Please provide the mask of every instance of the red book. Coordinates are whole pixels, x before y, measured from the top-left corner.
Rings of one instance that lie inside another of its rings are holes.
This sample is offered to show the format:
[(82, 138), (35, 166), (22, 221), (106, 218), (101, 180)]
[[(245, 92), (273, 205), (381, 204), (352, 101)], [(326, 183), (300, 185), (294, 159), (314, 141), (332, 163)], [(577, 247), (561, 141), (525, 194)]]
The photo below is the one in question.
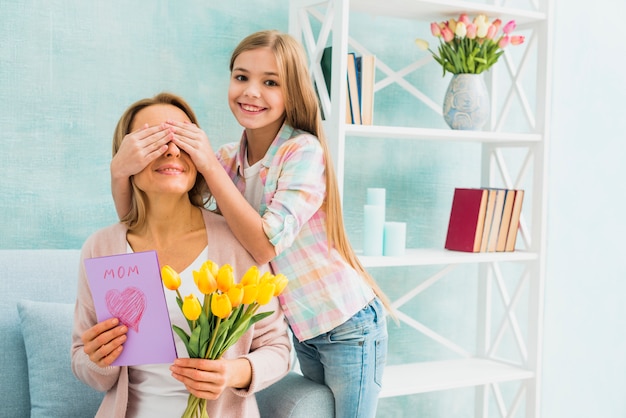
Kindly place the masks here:
[(488, 191), (486, 189), (472, 188), (456, 188), (454, 192), (447, 235), (445, 244), (445, 248), (451, 250), (469, 252), (479, 252), (481, 244), (483, 228), (484, 225)]

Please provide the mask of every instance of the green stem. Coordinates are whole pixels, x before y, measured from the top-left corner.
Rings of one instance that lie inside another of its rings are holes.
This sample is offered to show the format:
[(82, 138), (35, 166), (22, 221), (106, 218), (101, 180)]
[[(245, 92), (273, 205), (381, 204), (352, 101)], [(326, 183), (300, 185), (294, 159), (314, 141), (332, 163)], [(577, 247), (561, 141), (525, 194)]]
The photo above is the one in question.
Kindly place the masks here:
[(213, 333), (205, 358), (209, 358), (209, 356), (212, 350), (219, 328), (221, 322), (221, 318), (218, 317), (216, 326), (215, 327), (213, 331)]

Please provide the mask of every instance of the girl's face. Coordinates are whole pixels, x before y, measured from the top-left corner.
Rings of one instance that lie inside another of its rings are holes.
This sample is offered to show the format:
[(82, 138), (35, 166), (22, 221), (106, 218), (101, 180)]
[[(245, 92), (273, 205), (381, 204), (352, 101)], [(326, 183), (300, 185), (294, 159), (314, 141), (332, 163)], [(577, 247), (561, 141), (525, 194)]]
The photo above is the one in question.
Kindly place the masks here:
[[(185, 194), (195, 185), (197, 170), (189, 155), (170, 142), (167, 151), (134, 176), (134, 181), (137, 187), (150, 195), (154, 193), (161, 194), (171, 194), (180, 195)], [(131, 127), (131, 133), (145, 126), (156, 126), (168, 120), (191, 122), (188, 116), (178, 107), (165, 104), (158, 104), (149, 106), (141, 110), (136, 114)]]
[(254, 130), (262, 128), (267, 129), (275, 134), (280, 128), (283, 122), (285, 111), (285, 103), (281, 87), (276, 60), (272, 51), (268, 48), (259, 48), (243, 52), (235, 59), (231, 76), (228, 95), (229, 105), (238, 122), (245, 128)]

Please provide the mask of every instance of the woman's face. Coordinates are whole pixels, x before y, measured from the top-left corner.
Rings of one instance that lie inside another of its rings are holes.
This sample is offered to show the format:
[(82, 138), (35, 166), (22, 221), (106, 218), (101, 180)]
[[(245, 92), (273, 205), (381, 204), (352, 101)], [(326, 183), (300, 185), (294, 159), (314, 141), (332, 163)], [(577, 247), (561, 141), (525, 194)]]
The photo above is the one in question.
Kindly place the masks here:
[(282, 124), (285, 112), (285, 104), (278, 72), (278, 68), (275, 57), (271, 49), (265, 47), (243, 52), (234, 60), (230, 81), (228, 95), (230, 109), (240, 124), (247, 129), (268, 128), (277, 132)]
[[(181, 150), (170, 141), (167, 151), (134, 176), (135, 185), (149, 196), (153, 194), (170, 194), (177, 195), (186, 194), (195, 184), (197, 173), (196, 168), (188, 154)], [(134, 132), (146, 126), (152, 126), (159, 125), (168, 120), (190, 122), (189, 117), (178, 107), (166, 104), (157, 104), (144, 108), (136, 114), (130, 130)]]

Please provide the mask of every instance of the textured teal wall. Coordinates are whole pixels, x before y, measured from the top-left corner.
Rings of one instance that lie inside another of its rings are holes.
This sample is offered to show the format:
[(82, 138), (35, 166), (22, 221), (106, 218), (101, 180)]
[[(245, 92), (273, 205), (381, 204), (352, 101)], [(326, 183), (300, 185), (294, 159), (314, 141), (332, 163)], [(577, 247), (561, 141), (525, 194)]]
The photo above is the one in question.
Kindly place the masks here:
[[(265, 28), (287, 29), (287, 0), (165, 1), (0, 0), (0, 105), (1, 151), (0, 248), (79, 248), (89, 233), (116, 220), (109, 189), (110, 140), (116, 120), (129, 103), (165, 89), (181, 94), (191, 102), (215, 146), (238, 139), (240, 131), (226, 104), (228, 55), (237, 42), (248, 33)], [(625, 49), (619, 37), (603, 36), (608, 28), (622, 27), (619, 17), (626, 15), (626, 4), (613, 0), (598, 0), (593, 10), (612, 10), (602, 16), (575, 2), (557, 1), (555, 36), (548, 241), (549, 249), (545, 312), (543, 408), (545, 418), (626, 417), (626, 341), (625, 266), (620, 260), (626, 229), (622, 213), (626, 152), (619, 122), (626, 88), (613, 59)], [(388, 219), (408, 222), (408, 245), (442, 245), (452, 186), (478, 183), (477, 168), (465, 157), (478, 151), (470, 145), (452, 144), (444, 147), (409, 141), (378, 141), (353, 137), (347, 144), (348, 161), (353, 168), (346, 172), (345, 210), (349, 234), (358, 248), (362, 237), (361, 212), (367, 187), (385, 187), (388, 192)], [(451, 280), (410, 308), (431, 316), (436, 328), (457, 336), (466, 345), (472, 347), (473, 299), (473, 286), (462, 280)], [(471, 389), (382, 400), (379, 417), (414, 417), (416, 411), (428, 418), (473, 416)], [(398, 69), (420, 56), (411, 42), (415, 36), (427, 36), (426, 29), (411, 22), (389, 23), (376, 18), (380, 33), (367, 34), (373, 19), (362, 16), (354, 34), (373, 35), (372, 50)], [(428, 110), (413, 107), (412, 99), (392, 88), (376, 97), (376, 116), (380, 121), (405, 124), (413, 118), (436, 127), (444, 123)], [(392, 324), (391, 363), (441, 355), (426, 341)], [(404, 283), (429, 273), (399, 268), (373, 272), (392, 296), (402, 293)], [(415, 81), (435, 95), (446, 86), (435, 69)]]
[(135, 100), (165, 90), (181, 94), (191, 102), (216, 145), (238, 139), (240, 131), (226, 104), (229, 54), (239, 40), (249, 32), (270, 27), (287, 30), (286, 1), (267, 0), (218, 2), (194, 1), (108, 1), (104, 2), (0, 0), (0, 125), (3, 131), (1, 164), (3, 168), (1, 212), (1, 248), (78, 248), (91, 232), (116, 220), (110, 195), (109, 178), (110, 146), (113, 129), (123, 110)]

